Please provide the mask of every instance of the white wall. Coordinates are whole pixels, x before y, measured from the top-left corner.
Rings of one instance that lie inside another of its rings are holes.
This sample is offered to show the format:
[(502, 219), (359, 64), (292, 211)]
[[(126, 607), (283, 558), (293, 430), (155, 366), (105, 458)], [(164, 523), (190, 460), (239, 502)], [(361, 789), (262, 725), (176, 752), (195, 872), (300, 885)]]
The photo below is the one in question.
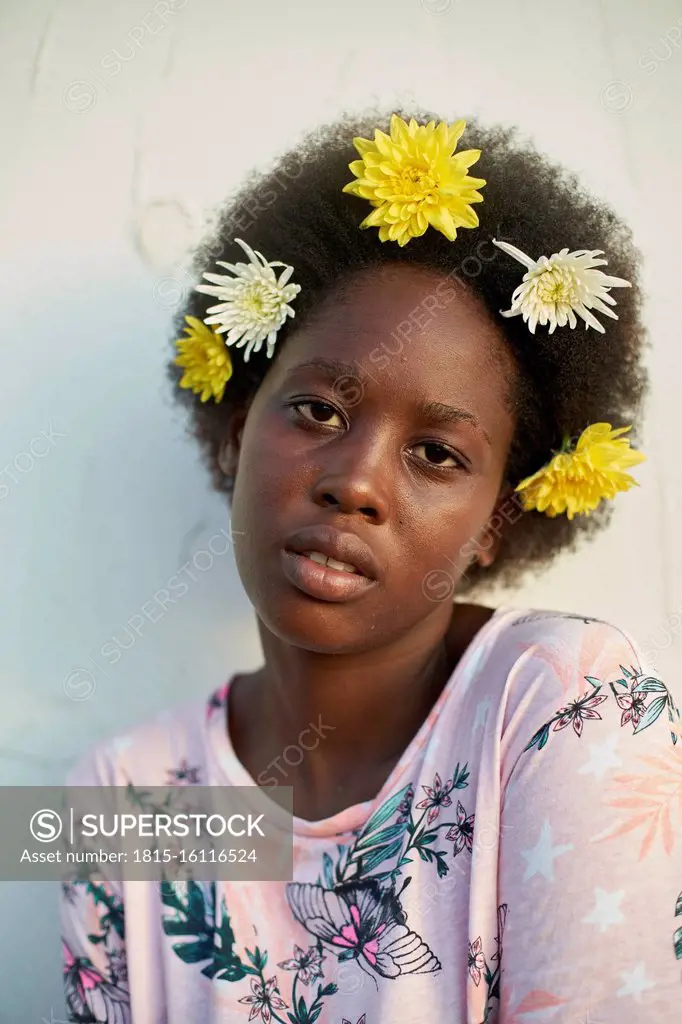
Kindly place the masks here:
[[(179, 568), (227, 523), (226, 506), (213, 494), (168, 397), (163, 376), (170, 314), (187, 280), (174, 265), (200, 233), (203, 215), (250, 169), (297, 139), (303, 131), (345, 107), (416, 102), (452, 114), (519, 123), (550, 155), (567, 163), (632, 222), (647, 257), (653, 386), (645, 439), (650, 460), (637, 471), (642, 487), (619, 500), (611, 531), (511, 599), (607, 616), (646, 641), (682, 604), (682, 544), (680, 537), (679, 381), (682, 365), (679, 328), (682, 136), (678, 127), (682, 76), (682, 8), (671, 0), (575, 0), (563, 4), (524, 0), (349, 0), (337, 5), (312, 0), (182, 0), (154, 6), (156, 0), (0, 0), (0, 218), (2, 338), (0, 465), (0, 542), (2, 549), (0, 700), (0, 784), (55, 783), (82, 746), (194, 691), (208, 693), (234, 666), (253, 667), (260, 661), (256, 628), (229, 553), (111, 667), (98, 652)], [(13, 1024), (63, 1020), (55, 886), (0, 885), (0, 1021)], [(660, 652), (661, 672), (680, 671), (680, 641)], [(54, 431), (50, 453), (32, 463), (21, 452), (46, 450), (40, 433)]]

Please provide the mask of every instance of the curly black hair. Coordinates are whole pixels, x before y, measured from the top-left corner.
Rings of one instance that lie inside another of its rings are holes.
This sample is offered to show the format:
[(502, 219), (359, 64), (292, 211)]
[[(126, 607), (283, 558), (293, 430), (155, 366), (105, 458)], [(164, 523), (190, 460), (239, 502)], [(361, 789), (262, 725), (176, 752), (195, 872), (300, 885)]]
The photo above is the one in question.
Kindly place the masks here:
[[(279, 330), (274, 360), (267, 360), (264, 348), (244, 363), (241, 349), (230, 349), (235, 369), (221, 402), (200, 402), (198, 395), (178, 386), (182, 371), (171, 361), (168, 368), (177, 400), (189, 410), (191, 432), (198, 440), (215, 489), (231, 496), (234, 481), (217, 464), (220, 445), (233, 413), (245, 410), (288, 336), (327, 295), (351, 275), (387, 262), (422, 265), (457, 279), (478, 295), (502, 328), (519, 370), (513, 398), (517, 427), (505, 471), (512, 486), (547, 463), (567, 435), (574, 438), (590, 423), (633, 424), (633, 441), (648, 385), (642, 358), (646, 337), (641, 317), (640, 261), (630, 230), (607, 204), (588, 193), (575, 175), (545, 157), (514, 128), (468, 122), (459, 148), (481, 149), (480, 158), (470, 173), (486, 180), (482, 202), (475, 207), (481, 224), (476, 230), (460, 229), (453, 244), (432, 227), (403, 247), (379, 240), (377, 228), (358, 230), (369, 209), (367, 201), (341, 191), (352, 178), (348, 165), (356, 156), (353, 137), (373, 138), (375, 127), (390, 132), (390, 113), (345, 116), (310, 133), (267, 172), (254, 173), (219, 213), (214, 229), (194, 253), (193, 268), (197, 280), (218, 261), (234, 262), (245, 257), (233, 238), (241, 237), (266, 257), (292, 265), (301, 291), (295, 301), (296, 317)], [(524, 272), (519, 263), (489, 243), (492, 237), (509, 241), (533, 258), (567, 249), (603, 249), (608, 260), (607, 273), (627, 279), (633, 287), (617, 291), (617, 320), (606, 319), (604, 336), (584, 326), (557, 328), (553, 334), (541, 326), (533, 336), (520, 317), (500, 318)], [(579, 538), (591, 536), (610, 520), (611, 506), (606, 501), (591, 515), (569, 519), (528, 511), (505, 524), (496, 561), (484, 570), (476, 563), (462, 580), (458, 593), (481, 589), (489, 583), (515, 584), (526, 571), (549, 564), (561, 550), (573, 550)], [(202, 319), (214, 300), (193, 290), (176, 316), (174, 339), (181, 334), (186, 314)], [(430, 113), (397, 111), (402, 117), (422, 123), (443, 118)]]

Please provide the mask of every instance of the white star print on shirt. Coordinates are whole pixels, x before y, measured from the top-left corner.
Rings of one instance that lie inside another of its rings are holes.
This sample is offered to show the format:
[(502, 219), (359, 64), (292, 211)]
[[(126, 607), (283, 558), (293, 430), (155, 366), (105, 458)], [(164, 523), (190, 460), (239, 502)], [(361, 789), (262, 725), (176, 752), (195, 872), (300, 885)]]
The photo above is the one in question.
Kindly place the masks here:
[(616, 992), (617, 996), (622, 997), (628, 995), (634, 996), (637, 1002), (641, 1002), (641, 994), (648, 989), (655, 987), (654, 983), (647, 979), (646, 975), (644, 962), (640, 961), (631, 972), (621, 972), (620, 977), (625, 983), (623, 987)]
[(526, 881), (538, 874), (542, 874), (548, 881), (554, 881), (554, 870), (553, 863), (555, 858), (573, 849), (573, 844), (568, 844), (552, 846), (552, 831), (548, 818), (543, 825), (537, 844), (532, 849), (521, 851), (522, 856), (527, 861), (527, 865), (523, 880)]
[(590, 759), (577, 770), (580, 774), (589, 773), (601, 780), (609, 769), (622, 766), (622, 759), (614, 752), (620, 737), (618, 733), (613, 733), (602, 742), (589, 745)]
[(596, 886), (595, 891), (595, 906), (591, 913), (582, 919), (582, 922), (598, 925), (601, 933), (605, 932), (611, 925), (623, 923), (625, 919), (620, 909), (620, 904), (625, 894), (625, 890), (609, 892)]

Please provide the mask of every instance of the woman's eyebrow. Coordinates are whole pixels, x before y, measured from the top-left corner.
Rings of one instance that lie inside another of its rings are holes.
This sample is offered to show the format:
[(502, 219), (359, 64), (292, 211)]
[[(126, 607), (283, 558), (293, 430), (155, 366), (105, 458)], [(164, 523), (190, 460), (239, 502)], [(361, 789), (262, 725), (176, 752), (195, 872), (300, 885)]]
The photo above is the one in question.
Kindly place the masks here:
[(473, 413), (435, 401), (416, 401), (415, 408), (418, 416), (425, 421), (436, 424), (445, 424), (465, 422), (470, 422), (481, 434), (491, 447), (493, 442), (487, 431), (483, 428), (478, 419)]
[(362, 380), (357, 367), (338, 359), (321, 357), (317, 357), (305, 361), (290, 368), (285, 372), (285, 378), (305, 371), (314, 371), (327, 378), (334, 381), (340, 378), (352, 377)]
[[(471, 412), (453, 407), (437, 401), (426, 401), (422, 400), (415, 403), (415, 412), (419, 418), (433, 424), (445, 424), (467, 422), (471, 423), (481, 434), (492, 448), (492, 440), (489, 434), (481, 425), (477, 417)], [(354, 378), (362, 381), (362, 376), (358, 371), (358, 367), (335, 358), (315, 357), (288, 369), (285, 373), (285, 378), (306, 371), (313, 371), (334, 382), (342, 378)]]

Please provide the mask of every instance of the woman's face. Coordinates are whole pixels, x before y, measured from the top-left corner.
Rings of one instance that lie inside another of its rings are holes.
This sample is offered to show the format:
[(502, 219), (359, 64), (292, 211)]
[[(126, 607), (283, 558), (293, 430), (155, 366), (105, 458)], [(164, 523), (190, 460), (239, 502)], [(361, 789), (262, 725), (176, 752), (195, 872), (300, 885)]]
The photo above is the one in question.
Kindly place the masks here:
[[(264, 626), (290, 644), (318, 652), (357, 653), (386, 646), (430, 617), (449, 621), (454, 590), (476, 551), (500, 493), (515, 421), (507, 403), (515, 370), (498, 326), (474, 296), (433, 271), (399, 265), (372, 270), (352, 279), (291, 334), (252, 402), (241, 437), (232, 507), (236, 561), (246, 592)], [(330, 527), (350, 536), (349, 564), (367, 558), (363, 576), (350, 576), (312, 562), (299, 551), (335, 540)], [(322, 527), (321, 535), (294, 535), (311, 527)]]

